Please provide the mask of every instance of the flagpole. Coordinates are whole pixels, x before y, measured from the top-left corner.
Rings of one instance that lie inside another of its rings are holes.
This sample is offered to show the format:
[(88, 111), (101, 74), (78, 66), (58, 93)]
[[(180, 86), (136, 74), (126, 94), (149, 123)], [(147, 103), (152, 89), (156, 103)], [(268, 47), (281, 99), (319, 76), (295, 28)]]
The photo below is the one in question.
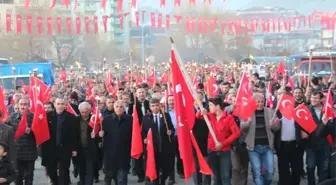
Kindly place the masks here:
[[(184, 63), (177, 50), (175, 47), (174, 41), (173, 41), (172, 37), (170, 37), (170, 41), (171, 41), (172, 48), (175, 52), (177, 58), (177, 62), (181, 70), (182, 74), (184, 78), (188, 88), (190, 92), (192, 92), (194, 100), (198, 103), (199, 107), (203, 109), (204, 108), (202, 102), (196, 97), (196, 93), (198, 93), (193, 89), (191, 84), (189, 83), (192, 82), (189, 75), (187, 73), (186, 75), (186, 70), (183, 64)], [(220, 143), (216, 137), (215, 133), (213, 129), (207, 116), (208, 115), (203, 115), (208, 128), (211, 135), (216, 145), (220, 144)]]

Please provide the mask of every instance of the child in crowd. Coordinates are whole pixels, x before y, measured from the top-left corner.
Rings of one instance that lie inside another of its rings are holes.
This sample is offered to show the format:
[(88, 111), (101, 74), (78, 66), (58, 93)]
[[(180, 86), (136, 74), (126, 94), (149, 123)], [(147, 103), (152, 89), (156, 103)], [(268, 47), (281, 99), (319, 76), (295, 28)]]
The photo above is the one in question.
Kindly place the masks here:
[(0, 185), (8, 185), (12, 183), (16, 178), (16, 173), (14, 169), (13, 164), (9, 161), (7, 157), (8, 145), (2, 142), (0, 142)]

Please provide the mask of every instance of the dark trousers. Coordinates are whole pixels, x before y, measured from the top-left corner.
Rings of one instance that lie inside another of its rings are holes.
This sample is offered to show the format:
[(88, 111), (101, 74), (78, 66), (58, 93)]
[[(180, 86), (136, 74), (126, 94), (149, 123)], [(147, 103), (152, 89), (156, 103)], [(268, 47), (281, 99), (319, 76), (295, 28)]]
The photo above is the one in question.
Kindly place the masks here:
[(145, 173), (144, 169), (145, 171), (144, 164), (143, 155), (141, 155), (139, 159), (135, 159), (135, 170), (137, 175), (139, 179), (144, 179), (145, 177)]
[(79, 153), (79, 168), (80, 184), (83, 185), (91, 185), (93, 184), (94, 174), (94, 167), (95, 159), (93, 159), (89, 156), (90, 150), (87, 148), (83, 148)]
[[(18, 175), (15, 181), (15, 184), (18, 185), (32, 185), (33, 183), (34, 174), (34, 170), (35, 160), (30, 161), (24, 160), (17, 160), (17, 165)], [(25, 183), (22, 182), (24, 181)]]
[(194, 185), (211, 185), (211, 176), (209, 175), (205, 175), (200, 172), (200, 167), (198, 159), (195, 150), (193, 153), (195, 164), (196, 169), (194, 175), (193, 173), (193, 177)]
[[(158, 178), (154, 180), (154, 184), (157, 185), (165, 185), (166, 180), (167, 180), (170, 169), (169, 166), (169, 162), (170, 164), (169, 158), (171, 158), (170, 154), (162, 152), (155, 152), (155, 165), (157, 173), (157, 176)], [(161, 176), (160, 174), (161, 171)]]
[(318, 172), (318, 182), (321, 183), (328, 179), (328, 169), (330, 153), (330, 147), (327, 145), (320, 145), (312, 147), (306, 148), (306, 159), (307, 169), (308, 181), (308, 185), (316, 185), (315, 174), (315, 169), (317, 166)]
[(111, 185), (112, 183), (112, 178), (115, 182), (115, 185), (127, 185), (128, 183), (128, 170), (120, 169), (115, 169), (111, 170), (104, 170), (105, 174), (105, 180), (104, 178), (105, 184), (106, 185)]
[[(52, 161), (49, 161), (49, 164), (46, 165), (47, 172), (49, 177), (53, 184), (60, 185), (69, 185), (70, 181), (69, 176), (69, 171), (71, 160), (71, 155), (67, 155), (69, 156), (65, 156), (59, 157), (59, 158)], [(58, 170), (58, 174), (57, 172)]]
[(301, 174), (303, 166), (300, 165), (302, 165), (300, 161), (302, 160), (301, 155), (301, 147), (300, 149), (296, 142), (297, 141), (285, 142), (282, 141), (279, 149), (277, 149), (279, 175), (280, 185), (300, 185)]
[(181, 158), (178, 146), (178, 141), (176, 136), (175, 136), (173, 137), (172, 138), (172, 142), (174, 146), (174, 150), (171, 156), (171, 158), (169, 164), (169, 179), (175, 181), (175, 162), (176, 164), (176, 169), (178, 174), (180, 175), (184, 175), (183, 163)]
[(103, 160), (103, 152), (102, 148), (98, 148), (97, 151), (97, 157), (94, 163), (94, 177), (95, 179), (99, 179), (99, 172), (102, 168)]
[(232, 185), (247, 185), (248, 177), (248, 169), (249, 159), (248, 152), (245, 145), (241, 145), (237, 146), (233, 146), (233, 147), (231, 151), (232, 171)]
[(231, 171), (231, 156), (230, 151), (225, 152), (221, 152), (209, 151), (208, 154), (208, 162), (214, 174), (213, 179), (214, 177), (214, 185), (231, 185), (231, 181), (230, 177)]

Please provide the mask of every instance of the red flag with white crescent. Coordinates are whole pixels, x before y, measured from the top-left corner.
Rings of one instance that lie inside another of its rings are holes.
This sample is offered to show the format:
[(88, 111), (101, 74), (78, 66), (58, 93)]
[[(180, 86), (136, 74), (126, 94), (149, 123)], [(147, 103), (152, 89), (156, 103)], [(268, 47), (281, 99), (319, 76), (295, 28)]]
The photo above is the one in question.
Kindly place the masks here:
[(32, 17), (33, 16), (29, 15), (27, 17), (27, 31), (30, 35), (32, 32)]
[(66, 21), (68, 33), (68, 35), (71, 35), (72, 33), (72, 21), (71, 17), (66, 17)]
[(297, 123), (298, 123), (300, 127), (306, 131), (306, 132), (310, 134), (317, 128), (317, 124), (315, 123), (311, 113), (307, 106), (303, 104), (301, 104), (295, 108), (293, 112), (293, 116), (296, 122)]
[(11, 27), (12, 23), (11, 14), (6, 14), (6, 30), (7, 34), (9, 31), (10, 33), (12, 28)]
[(21, 15), (17, 15), (16, 20), (16, 30), (18, 34), (22, 33), (22, 16)]
[(61, 17), (57, 17), (56, 19), (57, 33), (60, 34), (62, 33), (61, 24)]
[(76, 34), (79, 34), (77, 35), (81, 34), (81, 23), (80, 18), (78, 15), (76, 18)]
[(42, 33), (42, 18), (43, 17), (39, 16), (37, 18), (37, 29), (38, 35), (41, 35)]
[(279, 102), (278, 109), (282, 115), (288, 119), (288, 120), (293, 119), (294, 100), (295, 99), (291, 96), (286, 94), (282, 94), (284, 95), (281, 95)]
[(52, 31), (53, 33), (52, 29), (53, 31), (52, 26), (52, 17), (48, 16), (47, 19), (47, 31), (49, 35), (52, 35)]
[(86, 34), (89, 34), (90, 33), (90, 29), (89, 24), (90, 26), (89, 22), (90, 23), (89, 17), (87, 16), (85, 16), (84, 20), (85, 18), (85, 26)]

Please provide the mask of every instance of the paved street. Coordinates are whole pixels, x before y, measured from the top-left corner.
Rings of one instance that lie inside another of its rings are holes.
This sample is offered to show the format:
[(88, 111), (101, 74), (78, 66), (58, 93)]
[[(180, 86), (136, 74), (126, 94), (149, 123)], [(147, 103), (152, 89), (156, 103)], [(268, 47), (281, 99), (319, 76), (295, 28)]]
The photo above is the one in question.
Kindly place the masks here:
[[(48, 180), (45, 175), (45, 171), (43, 167), (39, 164), (41, 164), (41, 162), (39, 158), (36, 162), (35, 168), (34, 185), (48, 185)], [(186, 183), (184, 183), (183, 179), (181, 179), (177, 177), (176, 179), (177, 183), (175, 184), (180, 185), (185, 184), (190, 185), (194, 185), (192, 181), (193, 180), (190, 180)], [(131, 185), (137, 185), (138, 183), (136, 182), (137, 178), (132, 175), (129, 175), (129, 179), (128, 184)], [(272, 185), (277, 185), (278, 176), (276, 171)], [(249, 180), (248, 185), (254, 185), (251, 173), (249, 173)], [(76, 184), (78, 180), (79, 179), (74, 179), (72, 175), (71, 176), (72, 180), (72, 184)], [(103, 183), (102, 178), (103, 180), (103, 175), (101, 175), (100, 178), (100, 183), (95, 184), (98, 185), (103, 185)], [(302, 181), (301, 180), (301, 185), (303, 185), (307, 184), (306, 180)]]

